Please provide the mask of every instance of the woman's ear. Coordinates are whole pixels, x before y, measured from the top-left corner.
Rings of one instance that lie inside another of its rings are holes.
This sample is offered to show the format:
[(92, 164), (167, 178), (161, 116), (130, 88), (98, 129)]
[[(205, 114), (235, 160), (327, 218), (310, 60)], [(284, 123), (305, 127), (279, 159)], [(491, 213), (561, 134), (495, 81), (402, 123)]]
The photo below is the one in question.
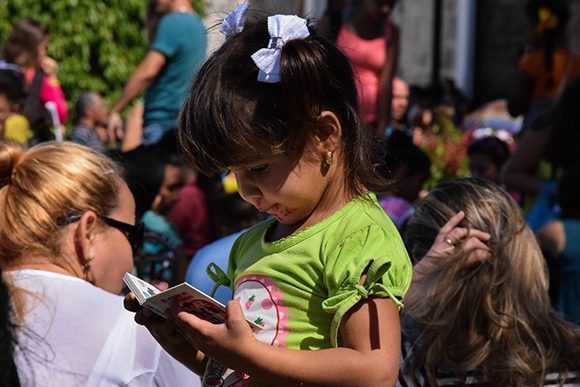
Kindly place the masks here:
[(98, 227), (98, 216), (92, 211), (87, 211), (82, 215), (75, 232), (75, 250), (82, 266), (87, 264), (94, 258), (93, 254), (96, 234)]
[(316, 121), (316, 137), (317, 149), (324, 155), (328, 152), (335, 153), (338, 143), (339, 145), (342, 134), (342, 130), (340, 122), (337, 116), (333, 112), (325, 110), (321, 112)]

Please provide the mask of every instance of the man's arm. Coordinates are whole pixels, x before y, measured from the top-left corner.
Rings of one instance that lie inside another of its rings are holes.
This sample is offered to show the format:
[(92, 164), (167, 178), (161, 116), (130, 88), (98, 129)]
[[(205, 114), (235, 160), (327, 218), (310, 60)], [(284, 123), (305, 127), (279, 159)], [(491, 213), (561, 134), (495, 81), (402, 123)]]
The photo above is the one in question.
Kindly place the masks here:
[(154, 50), (149, 50), (145, 57), (132, 74), (126, 84), (120, 97), (112, 108), (111, 112), (118, 113), (122, 111), (133, 99), (145, 90), (145, 89), (150, 83), (159, 73), (165, 64), (166, 60), (165, 56), (159, 52)]
[(143, 92), (150, 83), (159, 73), (165, 64), (166, 60), (165, 56), (159, 52), (154, 50), (149, 50), (143, 60), (131, 75), (124, 88), (120, 97), (111, 109), (108, 128), (109, 136), (117, 136), (121, 129), (122, 123), (120, 112), (136, 97)]

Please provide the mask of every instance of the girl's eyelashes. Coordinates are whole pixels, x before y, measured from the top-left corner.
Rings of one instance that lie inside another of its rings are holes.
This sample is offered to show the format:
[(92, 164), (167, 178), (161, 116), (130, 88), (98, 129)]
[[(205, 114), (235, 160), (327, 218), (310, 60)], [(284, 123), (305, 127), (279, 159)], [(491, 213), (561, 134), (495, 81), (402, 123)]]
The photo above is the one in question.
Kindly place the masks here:
[(254, 166), (250, 168), (249, 167), (249, 171), (253, 173), (257, 173), (264, 172), (268, 167), (268, 165), (266, 164), (262, 164), (260, 165)]

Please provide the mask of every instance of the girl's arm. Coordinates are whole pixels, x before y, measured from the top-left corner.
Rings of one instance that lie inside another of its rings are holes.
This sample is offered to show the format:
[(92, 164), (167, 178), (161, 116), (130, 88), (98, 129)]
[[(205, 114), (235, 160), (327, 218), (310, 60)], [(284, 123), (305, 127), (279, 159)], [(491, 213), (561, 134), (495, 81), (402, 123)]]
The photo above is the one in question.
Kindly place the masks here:
[(228, 316), (226, 324), (214, 325), (185, 312), (178, 312), (174, 320), (189, 342), (215, 360), (233, 369), (245, 372), (254, 378), (278, 385), (294, 386), (298, 385), (331, 386), (339, 385), (358, 386), (385, 386), (394, 384), (398, 373), (400, 350), (400, 328), (398, 308), (392, 300), (383, 298), (369, 298), (359, 303), (343, 319), (340, 330), (343, 347), (313, 351), (309, 350), (294, 350), (275, 347), (259, 342), (252, 334), (238, 302), (230, 301), (227, 306)]
[(391, 104), (392, 82), (398, 58), (399, 46), (399, 29), (393, 25), (387, 48), (387, 60), (380, 77), (379, 82), (378, 101), (377, 105), (378, 111), (378, 125), (377, 130), (379, 136), (383, 136), (385, 129), (389, 124), (391, 115)]

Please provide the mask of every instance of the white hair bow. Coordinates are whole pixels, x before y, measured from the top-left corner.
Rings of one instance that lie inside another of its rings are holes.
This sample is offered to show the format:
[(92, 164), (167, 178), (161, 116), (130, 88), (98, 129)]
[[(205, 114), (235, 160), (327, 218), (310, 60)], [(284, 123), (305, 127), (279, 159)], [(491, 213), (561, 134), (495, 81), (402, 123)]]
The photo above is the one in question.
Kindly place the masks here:
[(256, 65), (260, 70), (258, 74), (258, 81), (270, 83), (276, 83), (280, 81), (280, 67), (281, 49), (288, 41), (296, 39), (304, 39), (310, 35), (308, 29), (306, 20), (294, 15), (276, 15), (268, 17), (268, 28), (270, 39), (267, 48), (260, 49), (251, 56)]
[(243, 29), (246, 18), (245, 12), (246, 12), (249, 6), (249, 2), (244, 2), (239, 5), (225, 17), (220, 27), (220, 32), (225, 35), (226, 39), (242, 31)]

